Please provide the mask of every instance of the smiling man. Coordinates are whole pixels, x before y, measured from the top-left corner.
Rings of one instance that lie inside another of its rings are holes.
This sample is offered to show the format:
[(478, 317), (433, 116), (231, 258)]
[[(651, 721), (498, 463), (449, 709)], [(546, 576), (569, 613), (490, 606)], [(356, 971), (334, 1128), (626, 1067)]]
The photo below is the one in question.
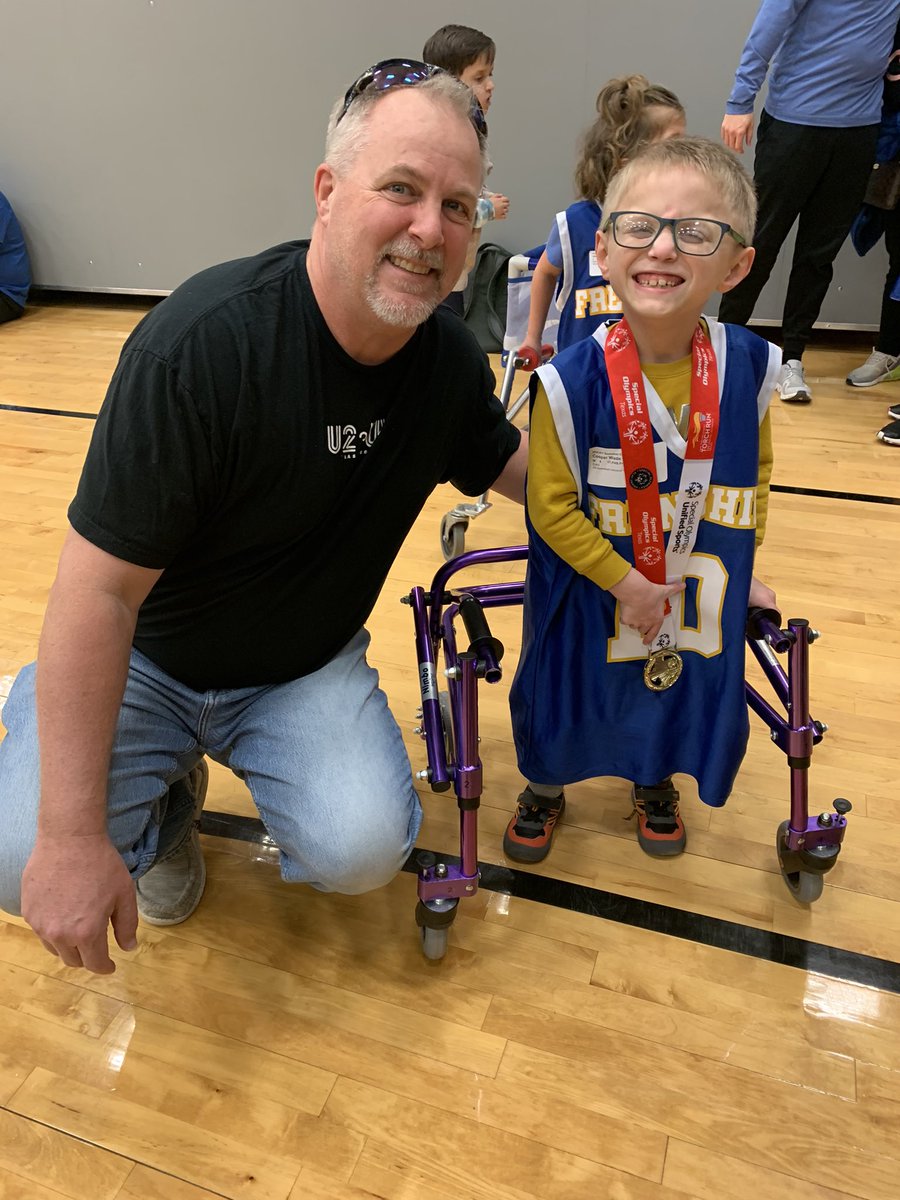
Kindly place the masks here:
[(461, 269), (484, 171), (483, 119), (467, 88), (427, 65), (391, 60), (366, 71), (335, 107), (315, 185), (316, 219), (311, 242), (293, 242), (204, 271), (181, 286), (140, 324), (123, 349), (89, 448), (45, 620), (37, 663), (22, 670), (3, 711), (9, 733), (0, 748), (0, 908), (22, 913), (46, 947), (69, 965), (109, 973), (108, 925), (122, 948), (134, 948), (138, 910), (150, 924), (175, 924), (189, 917), (201, 899), (206, 875), (196, 827), (206, 791), (207, 755), (243, 778), (281, 854), (282, 877), (326, 890), (356, 893), (383, 885), (398, 871), (413, 844), (422, 816), (399, 731), (366, 658), (368, 617), (394, 557), (433, 486), (448, 479), (470, 495), (490, 485), (521, 500), (526, 446), (493, 397), (493, 375), (461, 321), (437, 307)]

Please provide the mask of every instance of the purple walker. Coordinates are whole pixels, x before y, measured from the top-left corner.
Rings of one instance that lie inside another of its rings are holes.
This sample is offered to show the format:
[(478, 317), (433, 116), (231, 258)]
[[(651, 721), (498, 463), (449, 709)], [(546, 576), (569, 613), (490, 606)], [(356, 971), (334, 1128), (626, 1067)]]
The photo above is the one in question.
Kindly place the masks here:
[[(477, 815), (482, 789), (482, 767), (478, 750), (478, 682), (499, 682), (504, 647), (491, 633), (484, 610), (523, 604), (523, 581), (450, 589), (447, 584), (456, 573), (474, 566), (528, 559), (526, 546), (471, 551), (449, 561), (435, 573), (429, 592), (417, 586), (402, 600), (413, 608), (421, 699), (417, 732), (425, 741), (429, 766), (415, 775), (438, 793), (454, 789), (460, 813), (460, 865), (438, 861), (430, 854), (419, 855), (417, 921), (426, 958), (442, 959), (460, 898), (474, 895), (480, 886), (477, 853)], [(770, 729), (772, 741), (786, 754), (790, 768), (791, 816), (777, 827), (776, 848), (781, 874), (792, 898), (808, 906), (822, 894), (824, 876), (838, 860), (851, 803), (838, 797), (832, 811), (810, 816), (808, 802), (808, 775), (813, 747), (822, 740), (827, 727), (809, 716), (808, 646), (820, 636), (804, 619), (791, 619), (782, 630), (778, 612), (753, 608), (748, 615), (747, 640), (786, 715), (782, 715), (747, 682), (747, 704)], [(460, 617), (469, 643), (464, 650), (457, 648), (456, 619)], [(443, 656), (446, 690), (439, 687), (438, 652)], [(776, 655), (787, 654), (787, 671)]]

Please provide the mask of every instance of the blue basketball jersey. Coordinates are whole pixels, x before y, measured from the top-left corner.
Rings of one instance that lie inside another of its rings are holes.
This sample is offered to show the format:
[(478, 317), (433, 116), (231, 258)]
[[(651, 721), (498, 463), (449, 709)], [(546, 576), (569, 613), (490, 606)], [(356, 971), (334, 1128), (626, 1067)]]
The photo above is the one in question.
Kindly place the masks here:
[[(715, 807), (725, 803), (745, 751), (749, 728), (744, 688), (744, 631), (755, 548), (755, 507), (759, 460), (759, 430), (780, 366), (780, 351), (744, 328), (709, 321), (708, 325), (719, 372), (720, 420), (708, 500), (685, 575), (686, 591), (672, 600), (683, 674), (668, 691), (651, 692), (642, 679), (648, 651), (635, 631), (619, 625), (615, 598), (563, 561), (528, 524), (529, 544), (522, 653), (511, 691), (513, 726), (520, 770), (533, 783), (564, 784), (598, 776), (619, 776), (646, 787), (680, 771), (697, 779), (701, 800)], [(625, 559), (634, 563), (619, 435), (604, 357), (605, 327), (539, 370), (561, 445), (577, 485), (582, 510)], [(644, 381), (652, 424), (664, 528), (668, 542), (687, 447), (668, 410), (645, 376)]]
[(562, 262), (562, 271), (557, 288), (556, 305), (560, 313), (557, 345), (561, 350), (578, 341), (591, 336), (602, 324), (621, 317), (621, 303), (608, 280), (600, 273), (595, 254), (596, 234), (602, 218), (602, 209), (593, 201), (581, 200), (556, 215), (556, 230), (559, 240)]

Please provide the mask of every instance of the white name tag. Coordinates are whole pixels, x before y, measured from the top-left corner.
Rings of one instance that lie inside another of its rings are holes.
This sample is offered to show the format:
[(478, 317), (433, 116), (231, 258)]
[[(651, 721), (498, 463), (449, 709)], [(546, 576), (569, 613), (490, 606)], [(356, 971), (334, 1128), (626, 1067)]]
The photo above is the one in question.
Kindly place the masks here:
[(589, 253), (589, 273), (593, 276), (601, 276), (602, 274), (598, 264), (595, 250), (591, 250)]
[[(617, 447), (591, 447), (589, 456), (588, 485), (624, 489), (626, 485), (622, 451)], [(665, 443), (659, 442), (654, 444), (657, 478), (660, 483), (667, 479), (667, 449)]]

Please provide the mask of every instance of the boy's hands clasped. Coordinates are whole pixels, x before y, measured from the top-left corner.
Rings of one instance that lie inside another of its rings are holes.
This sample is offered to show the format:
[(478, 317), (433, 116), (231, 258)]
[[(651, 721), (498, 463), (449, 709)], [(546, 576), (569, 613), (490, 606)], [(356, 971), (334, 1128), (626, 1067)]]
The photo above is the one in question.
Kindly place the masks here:
[[(627, 575), (609, 590), (619, 603), (620, 622), (627, 627), (634, 629), (641, 635), (643, 644), (650, 646), (658, 634), (664, 620), (666, 604), (670, 597), (684, 591), (684, 581), (662, 584), (653, 583), (632, 567)], [(748, 603), (748, 607), (777, 608), (775, 592), (754, 576), (751, 581)]]
[(684, 581), (662, 584), (653, 583), (632, 567), (622, 581), (608, 589), (619, 602), (620, 622), (626, 626), (634, 629), (641, 635), (644, 645), (650, 645), (659, 633), (665, 616), (666, 604), (670, 597), (684, 591)]

